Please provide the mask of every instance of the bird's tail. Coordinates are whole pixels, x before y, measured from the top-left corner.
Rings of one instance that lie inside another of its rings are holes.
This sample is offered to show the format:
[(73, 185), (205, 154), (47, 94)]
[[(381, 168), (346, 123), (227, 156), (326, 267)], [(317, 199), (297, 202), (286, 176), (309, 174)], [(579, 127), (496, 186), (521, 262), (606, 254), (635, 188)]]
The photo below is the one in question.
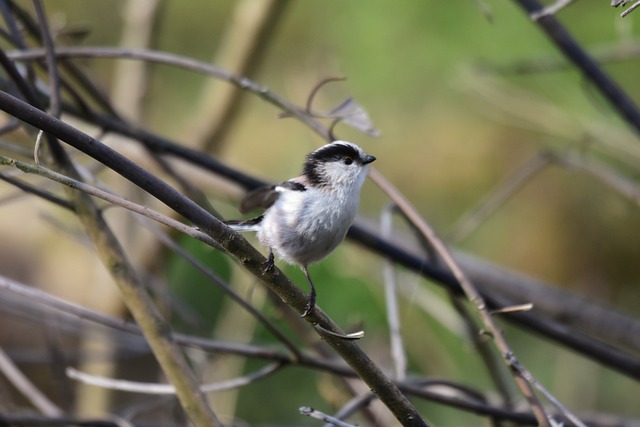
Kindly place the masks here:
[(263, 214), (261, 216), (254, 218), (246, 220), (232, 220), (224, 221), (225, 224), (230, 227), (236, 231), (240, 232), (253, 231), (258, 231), (260, 224), (263, 219)]

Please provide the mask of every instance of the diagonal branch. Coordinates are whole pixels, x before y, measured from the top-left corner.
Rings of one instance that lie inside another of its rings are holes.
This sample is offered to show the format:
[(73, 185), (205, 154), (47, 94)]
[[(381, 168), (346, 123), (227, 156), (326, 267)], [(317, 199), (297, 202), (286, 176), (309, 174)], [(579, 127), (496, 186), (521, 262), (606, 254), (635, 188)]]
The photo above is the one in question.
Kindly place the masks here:
[[(258, 96), (292, 116), (304, 118), (303, 123), (307, 124), (321, 136), (329, 134), (315, 119), (304, 114), (304, 111), (296, 107), (269, 91), (263, 86), (248, 79), (233, 75), (216, 67), (185, 57), (153, 51), (98, 47), (60, 47), (55, 51), (58, 56), (73, 57), (77, 56), (127, 58), (152, 61), (202, 73), (237, 84), (243, 83), (242, 88)], [(265, 183), (229, 167), (211, 157), (124, 122), (116, 117), (101, 115), (93, 115), (85, 119), (113, 132), (125, 135), (140, 142), (153, 152), (172, 155), (227, 178), (249, 190)], [(636, 378), (640, 378), (640, 369), (638, 361), (612, 348), (605, 348), (601, 343), (550, 320), (533, 315), (509, 316), (508, 320), (517, 322), (606, 365)], [(425, 261), (422, 257), (395, 243), (382, 239), (358, 225), (354, 225), (350, 230), (348, 236), (369, 249), (393, 258), (397, 262), (416, 271), (459, 293), (460, 289), (453, 275)], [(504, 271), (500, 270), (500, 275), (490, 274), (491, 278), (482, 280), (483, 288), (498, 283), (511, 289), (515, 284), (520, 290), (529, 286), (521, 283), (524, 279), (514, 277), (511, 273), (508, 279), (503, 279)], [(43, 57), (44, 52), (41, 48), (27, 51), (9, 52), (9, 57), (16, 60), (31, 60)], [(495, 301), (495, 292), (486, 293), (482, 294), (491, 302)], [(584, 317), (582, 308), (572, 314), (569, 318)], [(597, 312), (603, 309), (594, 304), (590, 304)], [(79, 113), (70, 112), (75, 115), (84, 116)], [(612, 314), (620, 318), (618, 313)], [(488, 275), (483, 272), (483, 278)], [(611, 318), (606, 314), (604, 318)]]
[[(552, 15), (546, 15), (535, 20), (541, 29), (564, 55), (580, 70), (589, 81), (593, 83), (612, 106), (637, 134), (640, 134), (640, 111), (632, 100), (599, 66), (581, 47), (573, 38), (563, 25)], [(531, 17), (543, 10), (543, 6), (536, 0), (515, 0)]]
[[(13, 116), (58, 138), (97, 160), (137, 185), (195, 224), (204, 232), (211, 236), (253, 275), (261, 280), (284, 301), (302, 314), (307, 302), (306, 295), (292, 283), (277, 268), (263, 276), (263, 265), (265, 258), (242, 237), (227, 227), (205, 210), (161, 180), (143, 169), (125, 157), (88, 135), (28, 104), (0, 90), (0, 109)], [(404, 426), (428, 426), (408, 400), (374, 362), (353, 342), (349, 342), (330, 334), (322, 333), (322, 329), (345, 335), (338, 326), (318, 309), (313, 315), (306, 317), (308, 321), (320, 327), (319, 332), (324, 340), (346, 361), (371, 388)], [(138, 300), (141, 296), (132, 289), (122, 296)], [(108, 266), (112, 261), (112, 253), (103, 254)], [(119, 264), (115, 273), (132, 273), (123, 269), (124, 265)], [(157, 324), (144, 323), (144, 327), (155, 328)], [(117, 279), (126, 279), (122, 276)]]
[[(467, 297), (476, 308), (480, 314), (484, 324), (508, 365), (515, 357), (500, 329), (488, 310), (485, 300), (460, 268), (450, 252), (428, 224), (416, 211), (407, 199), (403, 196), (380, 174), (372, 170), (371, 176), (373, 181), (388, 195), (408, 219), (430, 243), (458, 281)], [(520, 372), (514, 372), (514, 378), (523, 396), (527, 399), (540, 426), (551, 427), (548, 416), (536, 396), (531, 385)]]

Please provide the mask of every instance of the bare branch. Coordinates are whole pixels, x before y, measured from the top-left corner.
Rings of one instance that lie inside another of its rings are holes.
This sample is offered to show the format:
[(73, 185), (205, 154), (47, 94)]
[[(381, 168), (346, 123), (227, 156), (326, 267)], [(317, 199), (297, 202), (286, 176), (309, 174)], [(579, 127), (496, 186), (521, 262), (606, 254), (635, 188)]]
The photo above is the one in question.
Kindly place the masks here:
[[(535, 21), (556, 46), (584, 75), (588, 79), (593, 83), (619, 114), (636, 133), (640, 133), (640, 112), (632, 100), (599, 66), (581, 47), (558, 20), (553, 15), (546, 15)], [(519, 4), (529, 15), (540, 12), (543, 8), (538, 0), (513, 0)]]
[[(0, 92), (0, 109), (57, 137), (99, 161), (131, 181), (197, 225), (200, 229), (214, 238), (230, 254), (257, 278), (261, 280), (284, 301), (292, 306), (301, 314), (307, 305), (306, 295), (285, 277), (277, 268), (265, 275), (262, 266), (265, 261), (264, 257), (244, 239), (199, 206), (156, 177), (118, 153), (86, 134), (4, 92)], [(376, 364), (355, 344), (329, 334), (321, 334), (322, 338), (347, 362), (376, 393), (394, 414), (399, 421), (407, 425), (423, 426), (427, 425), (413, 406)], [(309, 322), (324, 329), (344, 336), (344, 332), (320, 310), (316, 310), (313, 314), (304, 318)], [(128, 303), (139, 302), (144, 305), (140, 290), (130, 293), (122, 293)], [(162, 323), (160, 319), (147, 323), (151, 318), (137, 319), (144, 328), (155, 328)], [(119, 277), (124, 280), (133, 278), (132, 272), (123, 271), (128, 277)], [(113, 254), (106, 253), (102, 256), (108, 257)], [(143, 308), (152, 310), (151, 306)], [(114, 241), (110, 246), (115, 247)]]
[[(475, 287), (460, 268), (450, 252), (432, 229), (403, 195), (399, 192), (381, 175), (373, 170), (369, 173), (372, 179), (393, 201), (404, 214), (429, 242), (453, 274), (468, 298), (481, 315), (484, 325), (492, 334), (495, 343), (502, 355), (514, 355), (488, 310), (486, 303)], [(523, 395), (528, 401), (534, 413), (539, 424), (544, 427), (550, 427), (549, 418), (534, 393), (529, 382), (522, 375), (514, 375), (515, 380)]]
[(0, 371), (10, 382), (28, 400), (43, 414), (52, 417), (56, 417), (61, 416), (64, 412), (56, 405), (43, 393), (24, 375), (7, 355), (1, 347), (0, 349)]
[(353, 425), (340, 420), (336, 418), (323, 413), (310, 407), (302, 407), (299, 409), (301, 414), (320, 420), (324, 421), (331, 425), (339, 427), (357, 427)]
[(119, 206), (146, 217), (193, 237), (219, 250), (223, 249), (210, 236), (192, 227), (164, 215), (145, 206), (140, 205), (122, 198), (116, 195), (84, 183), (43, 167), (14, 159), (0, 155), (0, 164), (15, 167), (26, 173), (35, 174), (42, 176), (72, 188), (106, 201), (114, 205)]
[(508, 200), (530, 180), (544, 169), (550, 162), (548, 157), (543, 153), (536, 156), (519, 168), (485, 196), (483, 200), (479, 202), (477, 206), (462, 216), (453, 226), (448, 238), (453, 244), (464, 239), (476, 229), (484, 221), (498, 209), (505, 204)]
[[(175, 387), (169, 384), (145, 383), (137, 382), (126, 380), (120, 380), (89, 374), (70, 367), (65, 371), (70, 378), (91, 385), (113, 390), (124, 391), (143, 394), (164, 395), (175, 395), (176, 391)], [(210, 393), (228, 390), (244, 386), (270, 375), (282, 367), (281, 363), (272, 363), (257, 371), (251, 374), (229, 380), (219, 382), (199, 385), (202, 393)]]
[[(399, 312), (394, 264), (388, 259), (383, 263), (383, 268), (385, 291), (385, 300), (387, 311), (387, 319), (389, 327), (391, 354), (394, 365), (396, 379), (401, 381), (405, 379), (407, 363), (401, 332), (400, 317)], [(392, 217), (394, 206), (391, 205), (382, 210), (381, 219), (381, 233), (382, 237), (387, 238), (392, 234)]]
[(40, 31), (46, 54), (47, 69), (48, 73), (50, 94), (49, 98), (50, 106), (50, 114), (55, 117), (60, 117), (61, 112), (60, 89), (60, 79), (58, 73), (58, 69), (56, 61), (55, 47), (49, 30), (49, 26), (44, 7), (41, 0), (33, 0), (34, 9), (41, 29)]

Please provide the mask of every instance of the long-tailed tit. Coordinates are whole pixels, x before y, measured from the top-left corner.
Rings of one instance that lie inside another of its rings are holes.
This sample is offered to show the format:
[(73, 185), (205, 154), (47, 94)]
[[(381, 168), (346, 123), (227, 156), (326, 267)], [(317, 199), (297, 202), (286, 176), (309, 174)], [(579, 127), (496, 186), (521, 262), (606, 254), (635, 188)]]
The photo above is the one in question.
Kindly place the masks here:
[(259, 208), (266, 209), (262, 215), (252, 219), (237, 221), (227, 221), (226, 224), (238, 231), (257, 231), (257, 236), (261, 244), (269, 249), (267, 271), (274, 266), (274, 253), (283, 260), (300, 266), (304, 272), (310, 287), (309, 299), (302, 317), (308, 315), (315, 306), (316, 291), (307, 269), (308, 265), (320, 261), (335, 249), (344, 239), (355, 218), (359, 205), (360, 194), (369, 166), (377, 158), (367, 154), (357, 145), (344, 141), (335, 141), (317, 149), (308, 155), (303, 167), (302, 175), (277, 185), (259, 188), (247, 194), (240, 204), (240, 213), (247, 213)]

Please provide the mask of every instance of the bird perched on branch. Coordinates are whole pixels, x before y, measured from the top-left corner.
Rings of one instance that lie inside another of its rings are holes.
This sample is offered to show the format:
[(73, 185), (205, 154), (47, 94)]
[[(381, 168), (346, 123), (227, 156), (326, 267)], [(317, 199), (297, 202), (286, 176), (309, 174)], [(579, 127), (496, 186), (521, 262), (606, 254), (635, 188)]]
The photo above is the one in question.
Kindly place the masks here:
[(355, 144), (344, 141), (335, 141), (321, 147), (307, 155), (301, 175), (277, 185), (262, 187), (248, 193), (241, 202), (239, 211), (244, 214), (260, 208), (266, 210), (263, 214), (255, 218), (237, 221), (227, 221), (226, 224), (238, 231), (256, 231), (259, 242), (270, 250), (265, 272), (272, 269), (274, 264), (274, 254), (287, 262), (300, 266), (305, 274), (310, 287), (309, 299), (302, 317), (308, 315), (315, 306), (316, 291), (308, 272), (308, 265), (320, 261), (335, 249), (344, 239), (355, 218), (359, 205), (360, 194), (369, 166), (377, 158), (367, 154)]

